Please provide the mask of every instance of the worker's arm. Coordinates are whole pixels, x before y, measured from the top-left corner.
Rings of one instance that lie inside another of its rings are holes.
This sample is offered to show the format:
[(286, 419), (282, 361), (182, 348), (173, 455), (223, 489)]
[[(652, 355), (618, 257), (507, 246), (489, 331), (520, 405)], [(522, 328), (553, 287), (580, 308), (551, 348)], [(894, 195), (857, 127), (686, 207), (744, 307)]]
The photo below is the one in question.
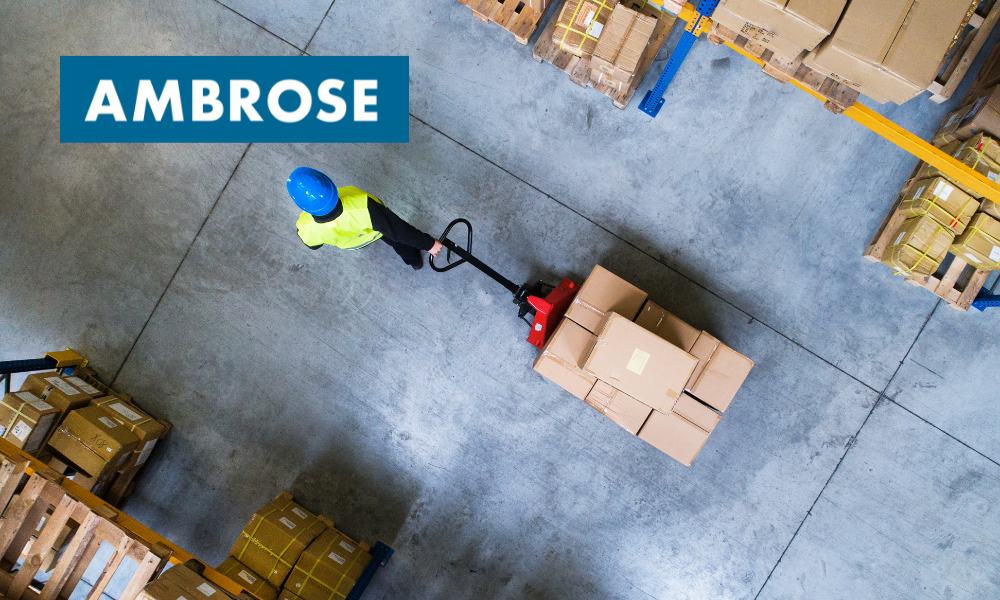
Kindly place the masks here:
[(429, 251), (435, 246), (436, 240), (431, 236), (417, 229), (399, 217), (385, 206), (369, 198), (368, 207), (372, 223), (372, 228), (390, 240), (410, 246), (420, 250)]

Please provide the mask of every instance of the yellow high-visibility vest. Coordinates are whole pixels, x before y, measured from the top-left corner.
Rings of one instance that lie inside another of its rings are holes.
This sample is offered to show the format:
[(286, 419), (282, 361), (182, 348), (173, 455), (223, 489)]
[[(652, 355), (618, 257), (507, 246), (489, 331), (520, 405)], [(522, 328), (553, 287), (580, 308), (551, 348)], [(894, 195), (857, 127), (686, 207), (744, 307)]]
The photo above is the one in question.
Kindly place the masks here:
[(307, 246), (314, 246), (328, 244), (344, 249), (359, 249), (381, 238), (382, 234), (373, 230), (371, 217), (367, 207), (369, 197), (383, 205), (382, 201), (355, 187), (338, 188), (339, 200), (343, 209), (342, 214), (332, 221), (325, 223), (317, 223), (311, 214), (303, 212), (297, 220), (298, 235)]

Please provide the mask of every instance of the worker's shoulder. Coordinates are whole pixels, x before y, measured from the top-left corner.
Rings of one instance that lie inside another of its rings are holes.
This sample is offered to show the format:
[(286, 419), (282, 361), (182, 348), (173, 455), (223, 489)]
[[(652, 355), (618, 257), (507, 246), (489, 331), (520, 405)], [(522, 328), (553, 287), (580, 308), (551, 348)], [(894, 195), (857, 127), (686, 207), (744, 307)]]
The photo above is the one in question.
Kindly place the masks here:
[(300, 229), (315, 222), (311, 214), (303, 211), (299, 216), (296, 223), (297, 227)]

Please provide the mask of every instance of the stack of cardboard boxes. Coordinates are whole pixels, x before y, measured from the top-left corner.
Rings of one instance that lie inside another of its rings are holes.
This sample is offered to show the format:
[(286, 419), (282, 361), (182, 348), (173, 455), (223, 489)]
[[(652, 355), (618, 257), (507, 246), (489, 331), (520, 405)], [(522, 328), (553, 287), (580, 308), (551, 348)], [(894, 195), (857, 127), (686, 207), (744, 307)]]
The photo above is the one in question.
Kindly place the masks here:
[[(965, 187), (951, 181), (938, 169), (925, 164), (918, 172), (913, 183), (904, 191), (899, 211), (907, 217), (881, 260), (899, 274), (907, 277), (933, 275), (949, 251), (978, 269), (1000, 270), (1000, 206)], [(1000, 174), (1000, 144), (992, 136), (1000, 136), (1000, 88), (993, 88), (972, 99), (947, 117), (931, 142), (956, 159), (995, 182)]]
[(639, 67), (642, 55), (652, 37), (658, 19), (627, 7), (616, 0), (566, 0), (559, 13), (556, 26), (553, 31), (553, 41), (563, 50), (589, 61), (591, 79), (596, 83), (624, 89), (630, 86)]
[(724, 0), (712, 16), (714, 21), (767, 48), (786, 61), (801, 59), (807, 67), (856, 89), (880, 103), (893, 102), (900, 104), (920, 94), (934, 81), (943, 60), (952, 47), (959, 29), (965, 25), (978, 3), (970, 0), (832, 0)]
[(223, 600), (230, 598), (224, 591), (185, 565), (176, 565), (168, 568), (156, 579), (148, 583), (140, 594), (136, 596), (136, 600)]
[[(367, 546), (351, 539), (336, 529), (331, 521), (313, 514), (295, 502), (289, 492), (283, 492), (273, 501), (256, 512), (231, 549), (230, 556), (217, 569), (264, 600), (274, 600), (280, 596), (282, 600), (335, 600), (346, 597), (371, 560)], [(154, 600), (177, 600), (158, 598)]]
[(565, 316), (535, 361), (534, 369), (630, 432), (686, 465), (690, 466), (752, 368), (752, 362), (707, 333), (697, 330), (647, 299), (647, 294), (598, 265), (581, 288)]
[(169, 430), (169, 424), (156, 420), (122, 397), (105, 395), (111, 390), (97, 388), (79, 377), (71, 376), (64, 377), (55, 372), (29, 374), (20, 391), (5, 395), (0, 404), (0, 436), (29, 453), (49, 462), (50, 466), (66, 474), (77, 483), (99, 496), (103, 495), (119, 475), (140, 468), (147, 460), (154, 446)]

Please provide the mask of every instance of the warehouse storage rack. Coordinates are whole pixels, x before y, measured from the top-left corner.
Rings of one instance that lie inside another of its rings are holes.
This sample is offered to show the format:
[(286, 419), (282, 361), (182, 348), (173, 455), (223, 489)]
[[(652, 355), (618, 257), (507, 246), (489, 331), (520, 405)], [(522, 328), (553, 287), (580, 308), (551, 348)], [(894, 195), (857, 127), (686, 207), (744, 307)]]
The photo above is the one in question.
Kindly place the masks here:
[[(943, 172), (949, 179), (992, 201), (1000, 203), (1000, 186), (974, 170), (866, 106), (853, 103), (849, 106), (843, 107), (841, 99), (824, 94), (825, 88), (817, 89), (793, 78), (789, 82), (822, 102), (829, 108), (848, 117), (918, 158)], [(663, 96), (696, 41), (702, 33), (708, 33), (713, 23), (711, 17), (721, 0), (701, 0), (696, 6), (688, 2), (678, 14), (678, 18), (687, 24), (680, 40), (656, 84), (639, 105), (639, 109), (653, 117), (657, 115), (664, 102)], [(721, 40), (724, 44), (766, 69), (768, 65), (758, 57), (752, 55), (729, 40)], [(994, 8), (990, 15), (990, 28), (1000, 14), (1000, 10)], [(664, 0), (648, 0), (653, 4), (664, 5)], [(985, 40), (981, 40), (972, 50), (978, 50)]]
[[(69, 479), (64, 478), (35, 457), (31, 456), (4, 439), (0, 437), (0, 455), (18, 463), (20, 470), (17, 476), (40, 474), (64, 489), (66, 493), (99, 515), (111, 521), (128, 537), (142, 541), (173, 564), (193, 563), (204, 567), (203, 577), (239, 600), (260, 600), (238, 583), (199, 561), (192, 555)], [(39, 359), (0, 361), (0, 379), (3, 383), (3, 394), (10, 393), (10, 378), (13, 373), (25, 373), (35, 371), (56, 370), (65, 375), (71, 375), (74, 369), (88, 365), (88, 360), (70, 348), (64, 351), (49, 353)], [(371, 548), (372, 559), (347, 596), (345, 600), (360, 600), (378, 570), (386, 565), (395, 551), (380, 541)]]

